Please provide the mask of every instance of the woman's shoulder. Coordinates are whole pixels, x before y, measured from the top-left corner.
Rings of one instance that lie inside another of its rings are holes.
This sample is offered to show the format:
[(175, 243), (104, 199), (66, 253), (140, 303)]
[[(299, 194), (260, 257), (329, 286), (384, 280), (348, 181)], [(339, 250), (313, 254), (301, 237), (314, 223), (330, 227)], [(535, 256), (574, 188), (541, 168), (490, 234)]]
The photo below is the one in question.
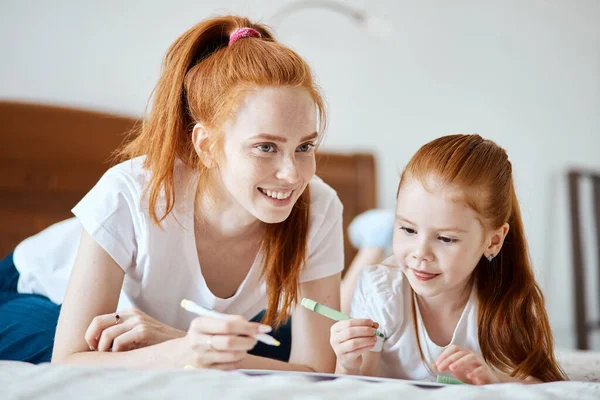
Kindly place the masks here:
[[(152, 177), (152, 173), (145, 165), (146, 156), (141, 156), (123, 161), (115, 165), (108, 169), (100, 181), (105, 186), (112, 188), (117, 192), (131, 192), (141, 197), (150, 184)], [(173, 169), (173, 180), (177, 196), (186, 194), (190, 186), (189, 184), (194, 176), (190, 174), (191, 170), (182, 161), (176, 160)], [(158, 200), (160, 204), (164, 200), (162, 190)]]
[(315, 175), (309, 182), (311, 201), (311, 207), (316, 208), (316, 210), (320, 210), (330, 208), (332, 205), (342, 210), (342, 204), (338, 196), (336, 191), (319, 177)]
[(145, 156), (135, 157), (121, 162), (113, 166), (107, 170), (102, 179), (122, 183), (128, 183), (138, 187), (144, 187), (149, 182), (151, 175), (149, 171), (144, 167)]
[[(315, 176), (309, 181), (310, 197), (309, 226), (308, 241), (310, 249), (315, 250), (315, 247), (320, 247), (327, 236), (334, 235), (339, 235), (341, 241), (343, 237), (342, 227), (343, 207), (336, 191), (327, 184), (320, 178)], [(339, 232), (335, 232), (336, 228)]]
[(310, 204), (308, 222), (307, 245), (307, 254), (305, 267), (300, 278), (301, 282), (323, 278), (341, 272), (344, 265), (343, 234), (342, 215), (343, 208), (335, 191), (318, 177), (313, 177), (309, 183), (310, 195)]

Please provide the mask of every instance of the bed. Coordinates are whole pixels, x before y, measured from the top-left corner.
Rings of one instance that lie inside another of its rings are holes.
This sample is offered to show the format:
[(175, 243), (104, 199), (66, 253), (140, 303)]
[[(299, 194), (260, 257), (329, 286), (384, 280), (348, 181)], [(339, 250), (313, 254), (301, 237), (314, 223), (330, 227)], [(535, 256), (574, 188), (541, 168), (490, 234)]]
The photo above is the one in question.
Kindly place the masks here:
[[(276, 373), (260, 376), (250, 376), (242, 372), (224, 372), (208, 370), (137, 371), (109, 368), (39, 365), (0, 360), (0, 399), (37, 398), (52, 399), (75, 398), (213, 398), (228, 399), (251, 398), (261, 399), (278, 398), (332, 398), (359, 399), (388, 397), (392, 394), (395, 398), (468, 399), (525, 398), (600, 399), (600, 355), (590, 352), (561, 352), (561, 363), (573, 381), (532, 386), (514, 385), (499, 385), (483, 388), (461, 385), (434, 389), (421, 387), (402, 381), (383, 381), (376, 383), (348, 378), (316, 380), (305, 375)], [(93, 185), (110, 165), (110, 156), (137, 121), (128, 117), (71, 108), (0, 101), (0, 119), (3, 134), (0, 155), (0, 255), (8, 253), (22, 240), (52, 224), (71, 216), (70, 210)], [(376, 206), (375, 159), (372, 154), (361, 153), (345, 154), (319, 153), (317, 163), (317, 173), (336, 190), (344, 206), (344, 232), (354, 216)], [(345, 238), (346, 265), (351, 261), (355, 251)]]
[[(0, 257), (11, 252), (21, 240), (38, 232), (54, 223), (72, 216), (70, 210), (97, 181), (110, 165), (111, 155), (138, 121), (129, 117), (71, 108), (48, 105), (0, 101), (0, 122), (2, 126), (2, 149), (0, 153), (0, 220), (3, 228), (0, 232)], [(376, 207), (375, 159), (372, 154), (364, 153), (340, 154), (319, 152), (317, 156), (317, 174), (336, 190), (344, 206), (343, 224), (345, 233), (348, 225), (355, 216), (362, 212)], [(345, 254), (346, 266), (350, 263), (356, 252), (345, 236)]]
[(335, 379), (309, 376), (297, 373), (280, 373), (252, 376), (240, 371), (226, 372), (214, 370), (183, 370), (140, 371), (111, 368), (63, 366), (45, 364), (35, 365), (18, 362), (0, 361), (0, 387), (2, 399), (33, 399), (42, 398), (46, 400), (63, 399), (119, 399), (123, 398), (164, 399), (168, 398), (185, 399), (255, 399), (259, 400), (278, 399), (342, 399), (346, 400), (363, 399), (451, 399), (455, 400), (470, 399), (558, 399), (597, 400), (600, 396), (600, 385), (597, 374), (579, 375), (593, 363), (587, 352), (582, 358), (571, 354), (565, 364), (571, 372), (571, 377), (581, 381), (559, 382), (535, 385), (503, 384), (480, 387), (465, 385), (450, 385), (442, 387), (427, 387), (399, 380), (383, 380), (375, 382), (345, 377)]

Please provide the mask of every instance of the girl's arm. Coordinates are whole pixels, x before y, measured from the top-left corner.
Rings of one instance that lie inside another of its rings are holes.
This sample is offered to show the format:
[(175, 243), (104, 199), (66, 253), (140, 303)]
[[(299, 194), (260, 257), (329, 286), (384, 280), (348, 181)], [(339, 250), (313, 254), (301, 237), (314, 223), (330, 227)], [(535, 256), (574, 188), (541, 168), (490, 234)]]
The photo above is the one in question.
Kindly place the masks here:
[(514, 377), (511, 376), (505, 373), (495, 370), (495, 374), (496, 374), (502, 383), (512, 383), (533, 384), (541, 383), (543, 382), (539, 380), (530, 376), (526, 378), (522, 379)]
[(381, 352), (373, 352), (369, 351), (363, 355), (363, 361), (361, 367), (361, 375), (368, 376), (376, 376), (376, 370), (380, 360)]
[(339, 374), (358, 375), (374, 376), (376, 371), (380, 356), (380, 352), (371, 352), (377, 342), (377, 338), (374, 333), (379, 326), (376, 322), (369, 319), (352, 318), (352, 319), (340, 321), (333, 325), (330, 331), (330, 343), (337, 357), (336, 368), (335, 372)]
[(478, 385), (500, 383), (521, 383), (526, 384), (541, 383), (537, 379), (530, 377), (523, 379), (516, 378), (497, 370), (486, 363), (482, 356), (470, 350), (455, 345), (451, 345), (438, 357), (433, 366), (435, 370), (442, 371), (449, 371), (458, 379), (466, 383)]
[(348, 370), (342, 366), (339, 362), (336, 364), (336, 368), (335, 373), (338, 374), (356, 375), (369, 376), (376, 376), (376, 370), (380, 360), (381, 352), (376, 352), (366, 351), (361, 355), (362, 359), (360, 366), (357, 370)]
[[(329, 331), (334, 321), (308, 310), (298, 305), (292, 315), (292, 345), (289, 363), (255, 356), (248, 356), (242, 363), (241, 368), (287, 370), (332, 373), (335, 368), (335, 355), (329, 343)], [(304, 297), (309, 298), (335, 309), (339, 309), (340, 303), (339, 291), (341, 274), (339, 273), (328, 277), (306, 282), (300, 284), (299, 300)]]

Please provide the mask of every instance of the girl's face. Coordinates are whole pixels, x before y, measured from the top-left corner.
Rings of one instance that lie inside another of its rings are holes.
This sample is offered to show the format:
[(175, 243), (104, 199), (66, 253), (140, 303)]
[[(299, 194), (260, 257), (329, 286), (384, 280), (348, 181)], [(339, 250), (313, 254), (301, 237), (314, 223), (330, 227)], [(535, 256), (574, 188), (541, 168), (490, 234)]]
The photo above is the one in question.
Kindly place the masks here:
[(215, 158), (221, 183), (217, 192), (219, 205), (239, 210), (239, 217), (250, 222), (255, 219), (268, 223), (278, 223), (284, 221), (289, 215), (294, 205), (315, 173), (315, 148), (318, 143), (316, 107), (307, 89), (293, 87), (264, 87), (249, 92), (236, 109), (234, 114), (223, 126), (223, 144), (221, 157)]
[(493, 236), (486, 232), (477, 217), (477, 213), (463, 202), (453, 200), (448, 191), (438, 185), (427, 185), (434, 190), (429, 191), (418, 181), (408, 179), (401, 187), (398, 195), (396, 211), (396, 220), (393, 241), (393, 249), (397, 264), (402, 270), (416, 293), (425, 297), (431, 297), (454, 290), (460, 290), (466, 286), (472, 273), (489, 246)]

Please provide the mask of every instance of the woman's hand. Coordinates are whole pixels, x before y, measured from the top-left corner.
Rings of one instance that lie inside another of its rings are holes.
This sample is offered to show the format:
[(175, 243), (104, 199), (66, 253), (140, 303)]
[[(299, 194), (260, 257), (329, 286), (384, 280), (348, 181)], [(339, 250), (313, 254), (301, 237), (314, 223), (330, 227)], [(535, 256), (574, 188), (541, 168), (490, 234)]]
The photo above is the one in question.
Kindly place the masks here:
[(485, 362), (481, 356), (471, 351), (452, 344), (441, 354), (433, 364), (433, 368), (439, 371), (444, 371), (448, 370), (458, 379), (466, 383), (480, 385), (503, 382), (500, 378), (489, 365)]
[(375, 335), (375, 331), (379, 324), (369, 319), (350, 319), (337, 322), (331, 327), (330, 338), (330, 343), (337, 357), (337, 364), (344, 369), (346, 373), (353, 374), (360, 374), (363, 360), (363, 354), (373, 348), (376, 343), (377, 339)]
[(85, 334), (85, 339), (91, 350), (121, 352), (149, 346), (185, 336), (186, 332), (174, 328), (160, 322), (141, 311), (133, 308), (121, 312), (101, 315), (94, 318), (88, 328)]
[(192, 357), (190, 365), (197, 368), (215, 368), (225, 370), (231, 370), (240, 368), (240, 364), (248, 354), (246, 353), (255, 346), (257, 341), (252, 335), (260, 333), (268, 333), (273, 329), (269, 326), (254, 322), (249, 322), (240, 315), (227, 320), (204, 317), (194, 318), (184, 339), (191, 350)]

